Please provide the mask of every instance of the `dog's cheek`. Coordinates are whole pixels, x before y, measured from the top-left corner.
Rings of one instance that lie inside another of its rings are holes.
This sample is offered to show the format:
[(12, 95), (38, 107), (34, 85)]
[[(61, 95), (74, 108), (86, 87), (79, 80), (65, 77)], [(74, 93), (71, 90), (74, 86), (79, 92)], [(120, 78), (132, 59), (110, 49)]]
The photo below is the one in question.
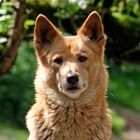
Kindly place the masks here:
[(61, 76), (59, 70), (56, 74), (56, 83), (57, 85), (61, 83)]
[(100, 74), (100, 64), (96, 63), (93, 63), (89, 68), (89, 84), (95, 84), (97, 81), (98, 79), (96, 78), (100, 76), (97, 75)]
[(83, 67), (80, 67), (81, 74), (83, 75), (84, 79), (84, 80), (89, 81), (90, 76), (89, 75), (89, 69), (91, 66), (91, 64), (89, 60), (86, 60), (88, 61), (81, 66)]
[(79, 69), (79, 73), (81, 77), (83, 80), (84, 81), (88, 81), (89, 80), (88, 67), (86, 66), (81, 67)]

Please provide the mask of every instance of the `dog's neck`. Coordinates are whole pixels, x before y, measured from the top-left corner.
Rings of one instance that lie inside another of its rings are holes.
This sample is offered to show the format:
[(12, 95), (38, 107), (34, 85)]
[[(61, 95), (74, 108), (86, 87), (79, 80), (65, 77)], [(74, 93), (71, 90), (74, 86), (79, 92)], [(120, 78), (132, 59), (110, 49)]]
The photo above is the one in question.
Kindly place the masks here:
[[(48, 98), (44, 99), (44, 103), (42, 101), (42, 107), (40, 114), (42, 114), (41, 117), (45, 119), (39, 119), (42, 120), (38, 122), (37, 128), (38, 128), (37, 132), (42, 132), (40, 138), (40, 139), (44, 137), (45, 135), (44, 130), (43, 132), (42, 128), (47, 128), (47, 127), (51, 128), (51, 132), (52, 131), (58, 130), (58, 134), (62, 132), (65, 132), (65, 130), (69, 130), (69, 133), (77, 132), (77, 134), (72, 134), (73, 137), (76, 137), (82, 139), (82, 136), (83, 138), (85, 134), (83, 133), (91, 133), (91, 129), (93, 133), (92, 135), (96, 138), (97, 135), (98, 137), (98, 140), (107, 140), (107, 138), (108, 134), (103, 135), (103, 133), (108, 133), (108, 132), (105, 127), (108, 129), (108, 119), (109, 109), (108, 111), (107, 106), (105, 101), (105, 97), (102, 96), (101, 97), (99, 93), (97, 97), (96, 95), (95, 98), (89, 102), (85, 104), (80, 102), (81, 101), (70, 101), (65, 104), (66, 105), (61, 105)], [(99, 132), (102, 134), (98, 136)], [(43, 105), (45, 103), (47, 105)], [(41, 104), (39, 104), (40, 106), (41, 108)], [(70, 139), (70, 134), (69, 137)]]

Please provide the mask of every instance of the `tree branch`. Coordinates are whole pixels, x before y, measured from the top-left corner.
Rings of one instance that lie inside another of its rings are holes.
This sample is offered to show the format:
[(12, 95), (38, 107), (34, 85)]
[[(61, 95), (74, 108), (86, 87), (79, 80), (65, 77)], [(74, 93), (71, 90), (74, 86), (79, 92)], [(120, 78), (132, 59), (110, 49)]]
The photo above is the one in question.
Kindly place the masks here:
[(16, 58), (17, 51), (21, 41), (23, 37), (24, 31), (24, 22), (26, 18), (25, 5), (25, 0), (15, 0), (14, 3), (14, 4), (16, 8), (14, 17), (15, 17), (14, 26), (11, 34), (7, 43), (6, 49), (4, 54), (1, 60), (0, 61), (0, 75), (6, 74), (8, 71), (9, 73), (9, 71), (13, 64)]

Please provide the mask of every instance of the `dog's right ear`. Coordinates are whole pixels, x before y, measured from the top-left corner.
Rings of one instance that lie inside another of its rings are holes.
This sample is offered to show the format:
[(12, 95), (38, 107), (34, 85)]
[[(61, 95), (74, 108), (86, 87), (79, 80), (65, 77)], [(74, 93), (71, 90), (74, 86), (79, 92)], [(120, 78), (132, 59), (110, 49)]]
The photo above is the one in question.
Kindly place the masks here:
[(91, 13), (90, 14), (85, 21), (78, 32), (78, 34), (86, 37), (92, 41), (93, 41), (100, 45), (104, 45), (105, 43), (105, 39), (106, 39), (105, 37), (103, 24), (101, 18), (101, 16), (97, 13), (99, 12), (94, 11)]
[(38, 51), (38, 49), (41, 50), (44, 46), (51, 45), (51, 44), (54, 40), (57, 37), (61, 37), (61, 35), (55, 26), (50, 22), (48, 18), (41, 14), (36, 18), (34, 33), (34, 39), (35, 47)]

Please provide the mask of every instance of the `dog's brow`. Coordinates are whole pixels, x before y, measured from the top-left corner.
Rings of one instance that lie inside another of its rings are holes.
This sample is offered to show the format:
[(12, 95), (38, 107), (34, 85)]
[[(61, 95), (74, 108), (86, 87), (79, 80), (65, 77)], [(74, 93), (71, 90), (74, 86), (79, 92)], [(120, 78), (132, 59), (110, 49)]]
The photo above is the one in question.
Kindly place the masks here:
[(77, 55), (82, 54), (86, 54), (87, 52), (86, 51), (81, 49), (82, 50), (78, 49), (79, 51), (76, 53)]

